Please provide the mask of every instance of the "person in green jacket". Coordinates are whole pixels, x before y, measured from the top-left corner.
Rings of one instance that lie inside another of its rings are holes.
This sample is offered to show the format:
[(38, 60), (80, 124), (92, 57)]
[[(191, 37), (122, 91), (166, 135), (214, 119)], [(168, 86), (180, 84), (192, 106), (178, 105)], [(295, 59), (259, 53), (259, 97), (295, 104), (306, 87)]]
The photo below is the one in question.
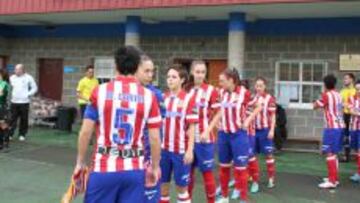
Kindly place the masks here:
[(8, 148), (9, 146), (9, 139), (8, 126), (8, 122), (7, 120), (8, 118), (7, 99), (9, 91), (9, 83), (7, 71), (4, 69), (0, 69), (0, 151), (4, 148)]

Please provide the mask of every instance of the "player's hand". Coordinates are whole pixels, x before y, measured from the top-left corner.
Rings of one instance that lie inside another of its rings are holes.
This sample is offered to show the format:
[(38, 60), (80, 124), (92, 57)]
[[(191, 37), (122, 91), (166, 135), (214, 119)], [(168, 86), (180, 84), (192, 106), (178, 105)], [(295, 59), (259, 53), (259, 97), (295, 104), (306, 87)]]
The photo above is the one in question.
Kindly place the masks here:
[(203, 142), (204, 143), (208, 140), (210, 132), (209, 133), (208, 129), (205, 129), (203, 133), (200, 134), (200, 142)]
[(161, 175), (161, 171), (159, 167), (157, 167), (153, 168), (152, 166), (148, 166), (146, 169), (145, 174), (145, 183), (146, 187), (150, 187), (154, 186), (159, 182)]
[(80, 163), (79, 165), (79, 163), (77, 164), (76, 165), (74, 169), (73, 174), (74, 176), (80, 173), (80, 171), (86, 168), (85, 164)]
[(250, 125), (251, 124), (247, 121), (245, 121), (242, 126), (242, 129), (246, 131), (247, 131)]
[(274, 138), (274, 131), (272, 130), (270, 130), (268, 135), (268, 139), (272, 139), (271, 140)]
[(184, 157), (184, 164), (186, 165), (190, 165), (193, 161), (193, 156), (194, 158), (193, 152), (188, 150), (185, 154)]

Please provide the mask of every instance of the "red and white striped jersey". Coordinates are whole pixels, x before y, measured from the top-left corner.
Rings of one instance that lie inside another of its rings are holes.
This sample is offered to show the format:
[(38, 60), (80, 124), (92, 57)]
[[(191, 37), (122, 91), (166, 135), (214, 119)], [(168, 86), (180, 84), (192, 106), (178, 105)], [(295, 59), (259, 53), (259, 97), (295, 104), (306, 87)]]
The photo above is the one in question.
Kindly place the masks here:
[[(98, 117), (96, 125), (96, 142), (92, 162), (92, 169), (96, 172), (110, 172), (136, 170), (144, 169), (144, 156), (140, 156), (131, 158), (122, 158), (118, 156), (120, 150), (143, 150), (143, 133), (144, 128), (160, 128), (161, 124), (161, 118), (156, 98), (151, 91), (145, 88), (138, 83), (134, 77), (119, 76), (113, 81), (100, 85), (94, 90), (90, 99), (92, 107), (97, 110)], [(99, 148), (110, 148), (109, 153), (100, 153)]]
[(255, 128), (259, 130), (262, 129), (266, 129), (271, 127), (271, 120), (272, 116), (276, 113), (276, 101), (274, 97), (267, 93), (261, 95), (259, 94), (255, 95), (255, 96), (251, 102), (252, 103), (256, 103), (260, 105), (261, 105), (262, 110), (260, 112), (255, 118)]
[(335, 90), (331, 90), (329, 91), (325, 91), (322, 95), (320, 99), (315, 102), (316, 106), (324, 108), (324, 118), (326, 122), (325, 124), (325, 128), (333, 128), (337, 129), (340, 128), (344, 128), (343, 113), (343, 107), (341, 95)]
[(165, 118), (163, 121), (163, 134), (162, 149), (179, 154), (183, 154), (186, 152), (188, 143), (188, 136), (186, 132), (190, 124), (197, 123), (199, 118), (198, 111), (195, 104), (195, 100), (192, 94), (189, 94), (182, 90), (176, 95), (170, 93), (166, 93), (164, 97), (165, 108), (166, 110)]
[[(208, 128), (211, 121), (214, 115), (216, 110), (213, 107), (214, 104), (218, 103), (219, 96), (217, 91), (216, 88), (210, 85), (204, 83), (199, 87), (195, 87), (191, 89), (189, 94), (193, 95), (195, 99), (196, 107), (198, 108), (199, 116), (199, 121), (196, 125), (195, 136), (195, 142), (199, 143), (200, 141), (200, 136), (204, 131), (204, 130)], [(209, 139), (205, 142), (208, 143), (214, 143), (215, 141), (215, 136), (213, 132), (210, 132)]]
[(234, 92), (224, 91), (220, 99), (220, 103), (213, 105), (216, 107), (220, 108), (221, 114), (221, 130), (227, 133), (236, 133), (240, 129), (237, 123), (238, 120), (241, 124), (245, 121), (246, 117), (246, 109), (249, 102), (251, 98), (251, 94), (249, 90), (242, 86), (237, 86)]
[[(360, 112), (360, 97), (356, 96), (353, 96), (349, 98), (348, 106), (349, 108), (350, 109), (356, 112)], [(357, 131), (355, 130), (360, 130), (360, 116), (358, 116), (352, 115), (351, 118), (350, 130)]]
[[(253, 98), (252, 98), (248, 105), (246, 113), (247, 113), (247, 117), (249, 117), (256, 107), (257, 105), (257, 101)], [(251, 121), (247, 131), (248, 131), (248, 135), (253, 136), (255, 136), (256, 132), (256, 119), (255, 119)]]

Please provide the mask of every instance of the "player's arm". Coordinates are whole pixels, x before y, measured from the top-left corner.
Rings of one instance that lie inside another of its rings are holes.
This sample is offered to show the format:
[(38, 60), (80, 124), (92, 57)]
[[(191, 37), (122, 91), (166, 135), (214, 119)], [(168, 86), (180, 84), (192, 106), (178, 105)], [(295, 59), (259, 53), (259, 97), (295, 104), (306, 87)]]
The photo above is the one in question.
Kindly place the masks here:
[(186, 134), (188, 137), (188, 147), (186, 153), (185, 151), (184, 162), (186, 164), (191, 164), (193, 160), (194, 141), (195, 139), (195, 124), (199, 122), (199, 114), (197, 106), (195, 104), (195, 97), (193, 97), (189, 102), (187, 108), (186, 107), (186, 112), (185, 121), (188, 127), (187, 130)]
[(313, 104), (313, 108), (315, 109), (324, 108), (327, 104), (328, 103), (327, 100), (328, 102), (327, 95), (324, 93), (323, 93), (320, 99), (316, 100)]
[(89, 143), (92, 135), (95, 128), (95, 126), (99, 119), (99, 116), (97, 106), (97, 102), (98, 88), (95, 88), (91, 95), (90, 99), (91, 103), (87, 105), (87, 108), (85, 109), (83, 122), (79, 133), (78, 142), (78, 149), (76, 167), (74, 172), (76, 172), (85, 166), (85, 159)]
[(80, 80), (78, 84), (77, 91), (77, 95), (78, 99), (87, 100), (86, 98), (82, 96), (82, 92), (84, 88), (83, 80)]
[(159, 163), (160, 165), (161, 151), (160, 131), (161, 123), (161, 118), (159, 109), (156, 98), (153, 94), (152, 96), (152, 101), (150, 110), (149, 117), (147, 120), (147, 126), (149, 134), (149, 138), (152, 164), (152, 183), (156, 183), (160, 177), (159, 175), (160, 173), (160, 168)]
[(77, 158), (76, 167), (75, 171), (80, 169), (86, 166), (85, 159), (88, 148), (89, 143), (95, 127), (95, 123), (94, 120), (88, 119), (84, 119), (82, 125), (79, 135), (78, 140), (78, 149)]
[(275, 134), (276, 120), (276, 103), (274, 98), (272, 98), (269, 105), (268, 106), (269, 109), (268, 109), (271, 121), (269, 134), (268, 137), (269, 139), (273, 139)]
[(195, 138), (195, 123), (191, 123), (188, 128), (187, 132), (188, 138), (188, 147), (184, 157), (184, 164), (191, 164), (193, 161), (193, 154)]
[(250, 112), (249, 115), (244, 122), (243, 129), (246, 130), (248, 129), (250, 124), (261, 111), (262, 109), (262, 105), (258, 103), (254, 104), (255, 108), (253, 109), (254, 110)]
[(353, 97), (349, 99), (349, 103), (348, 107), (350, 111), (350, 114), (354, 116), (360, 116), (360, 111), (357, 109), (356, 109), (354, 105), (355, 101), (354, 102), (355, 98), (354, 99)]

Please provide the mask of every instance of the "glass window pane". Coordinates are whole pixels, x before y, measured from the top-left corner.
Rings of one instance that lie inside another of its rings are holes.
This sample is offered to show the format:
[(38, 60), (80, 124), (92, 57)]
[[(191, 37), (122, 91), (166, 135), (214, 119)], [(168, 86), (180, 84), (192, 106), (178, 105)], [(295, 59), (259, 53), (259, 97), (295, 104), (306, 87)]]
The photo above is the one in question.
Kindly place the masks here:
[(312, 64), (310, 63), (304, 63), (303, 66), (303, 81), (312, 81)]
[(299, 101), (299, 85), (295, 84), (279, 84), (278, 87), (278, 93), (277, 98), (280, 102), (281, 103), (290, 103), (288, 102), (294, 103), (298, 103)]
[(312, 101), (312, 86), (304, 85), (302, 89), (302, 103), (311, 103)]
[(291, 72), (290, 81), (299, 81), (299, 73), (300, 69), (299, 67), (299, 63), (292, 63), (291, 66)]
[(290, 73), (289, 75), (290, 68), (289, 63), (280, 63), (279, 70), (280, 71), (279, 76), (279, 80), (282, 81), (289, 81), (289, 77)]
[(313, 86), (313, 90), (312, 101), (314, 101), (321, 97), (322, 91), (322, 86), (320, 85), (316, 85), (318, 86)]
[(322, 91), (322, 86), (320, 85), (303, 85), (302, 94), (302, 103), (312, 103), (316, 100), (320, 98)]
[(325, 64), (321, 63), (316, 63), (318, 64), (314, 64), (313, 73), (313, 81), (320, 82), (321, 82), (323, 78), (325, 75)]

